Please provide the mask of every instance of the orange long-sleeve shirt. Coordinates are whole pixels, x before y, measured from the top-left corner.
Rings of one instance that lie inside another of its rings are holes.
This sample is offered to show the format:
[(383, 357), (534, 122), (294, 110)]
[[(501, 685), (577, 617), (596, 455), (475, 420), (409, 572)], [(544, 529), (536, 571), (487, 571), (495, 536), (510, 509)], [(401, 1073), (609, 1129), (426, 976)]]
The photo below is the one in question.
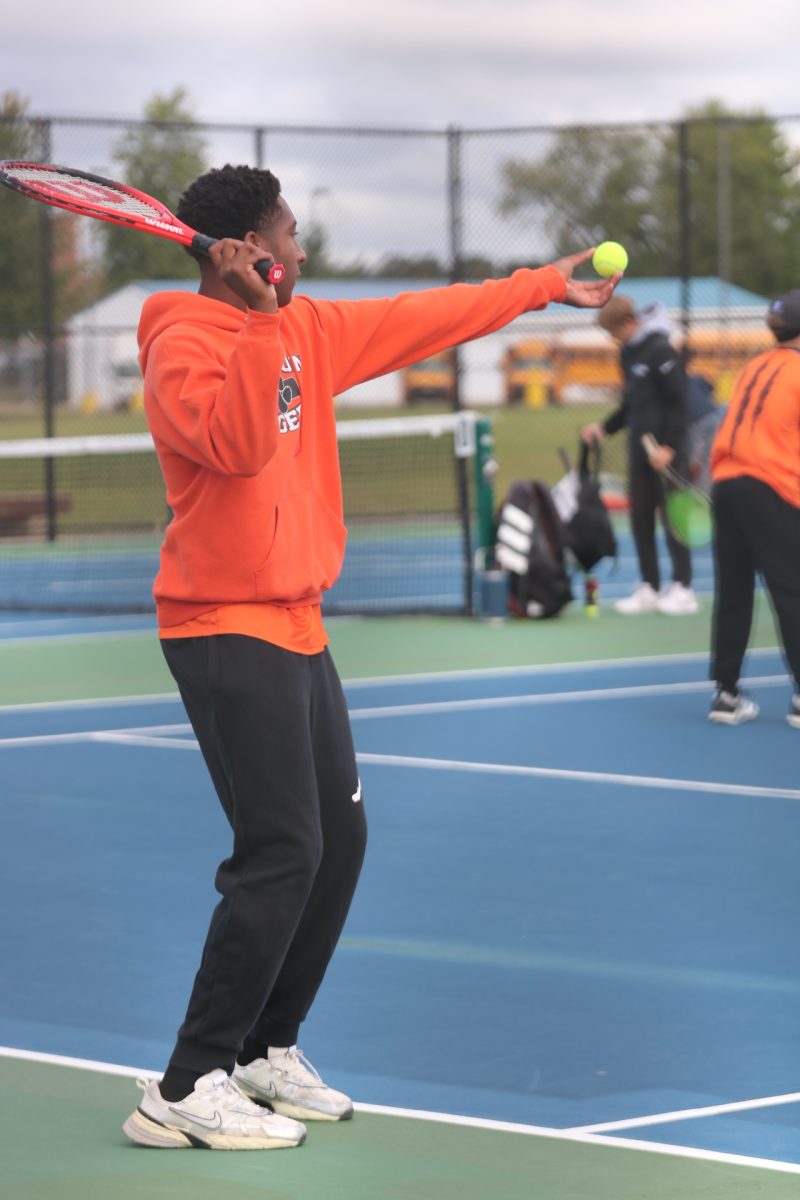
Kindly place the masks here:
[[(146, 412), (166, 485), (166, 498), (174, 516), (167, 528), (154, 588), (161, 636), (220, 631), (244, 631), (282, 628), (280, 644), (306, 652), (319, 641), (321, 595), (339, 576), (345, 541), (333, 395), (453, 345), (496, 331), (521, 314), (565, 298), (566, 282), (553, 266), (534, 271), (522, 269), (505, 279), (360, 301), (324, 302), (298, 296), (275, 315), (245, 311), (200, 295), (164, 292), (146, 300), (138, 327)], [(311, 633), (302, 616), (312, 612)]]
[(768, 485), (792, 505), (800, 507), (800, 351), (778, 346), (754, 358), (738, 375), (728, 409), (713, 442), (710, 461), (712, 478), (715, 482), (744, 475), (755, 477)]

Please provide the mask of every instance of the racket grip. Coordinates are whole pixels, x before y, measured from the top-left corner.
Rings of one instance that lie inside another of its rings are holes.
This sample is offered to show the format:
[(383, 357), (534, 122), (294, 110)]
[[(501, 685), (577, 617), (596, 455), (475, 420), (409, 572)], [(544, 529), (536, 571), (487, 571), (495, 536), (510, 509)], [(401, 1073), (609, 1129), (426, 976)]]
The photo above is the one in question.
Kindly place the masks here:
[[(282, 264), (267, 260), (262, 260), (256, 264), (255, 268), (260, 277), (266, 282), (274, 286), (281, 282), (285, 275), (285, 268)], [(216, 244), (219, 239), (212, 238), (197, 232), (192, 238), (191, 248), (197, 252), (207, 254), (210, 248)]]

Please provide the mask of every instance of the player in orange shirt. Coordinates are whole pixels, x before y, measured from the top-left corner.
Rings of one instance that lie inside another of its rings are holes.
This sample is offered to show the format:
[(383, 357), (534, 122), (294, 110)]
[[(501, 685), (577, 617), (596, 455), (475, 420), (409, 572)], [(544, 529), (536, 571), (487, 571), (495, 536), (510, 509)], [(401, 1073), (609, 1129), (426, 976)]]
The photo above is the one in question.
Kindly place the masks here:
[[(557, 301), (578, 307), (601, 307), (620, 278), (580, 283), (573, 270), (591, 256), (591, 249), (538, 270), (517, 270), (509, 278), (354, 302), (317, 302), (293, 293), (305, 258), (291, 211), (270, 171), (228, 166), (203, 175), (186, 190), (177, 211), (183, 221), (220, 241), (200, 263), (200, 294), (162, 293), (147, 300), (138, 326), (145, 404), (173, 516), (165, 537), (155, 589), (161, 643), (233, 834), (233, 849), (217, 872), (218, 902), (176, 1046), (161, 1082), (141, 1080), (145, 1096), (124, 1127), (134, 1142), (163, 1147), (268, 1148), (301, 1144), (307, 1120), (341, 1120), (353, 1115), (350, 1098), (326, 1085), (297, 1048), (297, 1038), (339, 938), (359, 875), (366, 841), (364, 806), (346, 705), (321, 619), (321, 596), (338, 578), (345, 543), (333, 397), (351, 386), (502, 327), (521, 314)], [(271, 259), (284, 263), (285, 277), (273, 287), (256, 274), (255, 263)]]
[(740, 373), (726, 414), (714, 440), (711, 453), (712, 496), (714, 509), (716, 589), (713, 620), (711, 677), (717, 683), (708, 718), (716, 723), (735, 724), (756, 718), (759, 707), (739, 689), (738, 684), (751, 629), (756, 573), (762, 575), (775, 611), (784, 651), (795, 687), (787, 719), (792, 727), (800, 729), (800, 290), (794, 290), (772, 302), (766, 320), (776, 339), (776, 347), (755, 357)]

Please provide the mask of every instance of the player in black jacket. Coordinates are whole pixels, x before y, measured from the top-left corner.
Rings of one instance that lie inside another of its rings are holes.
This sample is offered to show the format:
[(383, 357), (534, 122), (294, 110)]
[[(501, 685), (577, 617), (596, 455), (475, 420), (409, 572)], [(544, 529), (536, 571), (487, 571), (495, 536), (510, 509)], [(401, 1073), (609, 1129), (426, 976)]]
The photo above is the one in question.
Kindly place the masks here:
[[(637, 312), (629, 298), (617, 295), (599, 312), (598, 323), (618, 343), (624, 382), (621, 404), (603, 423), (584, 426), (582, 436), (587, 442), (628, 429), (628, 482), (631, 522), (642, 581), (631, 596), (617, 602), (614, 608), (625, 615), (656, 611), (670, 615), (683, 615), (697, 612), (699, 606), (691, 586), (691, 556), (689, 550), (673, 537), (664, 519), (662, 483), (657, 474), (669, 466), (686, 475), (688, 415), (686, 378), (680, 356), (669, 340), (670, 324), (662, 307), (656, 304)], [(661, 515), (672, 565), (672, 581), (662, 592), (656, 541), (656, 511)], [(660, 447), (648, 457), (640, 441), (644, 433), (653, 434)]]

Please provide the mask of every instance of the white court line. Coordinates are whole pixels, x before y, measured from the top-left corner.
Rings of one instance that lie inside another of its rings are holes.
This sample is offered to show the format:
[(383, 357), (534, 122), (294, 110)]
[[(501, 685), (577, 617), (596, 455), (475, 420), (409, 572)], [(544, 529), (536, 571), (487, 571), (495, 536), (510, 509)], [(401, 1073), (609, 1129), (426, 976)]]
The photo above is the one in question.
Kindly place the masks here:
[(800, 789), (794, 789), (657, 777), (492, 763), (367, 753), (357, 753), (358, 763), (474, 773), (501, 774), (528, 777), (562, 779), (585, 782), (612, 783), (625, 786), (731, 795), (742, 795), (796, 800), (800, 800)]
[[(467, 669), (382, 676), (362, 677), (344, 680), (345, 685), (351, 689), (363, 687), (422, 682), (474, 679), (487, 679), (570, 672), (611, 668), (634, 668), (641, 665), (658, 665), (676, 663), (709, 662), (709, 651), (636, 656), (616, 659), (612, 658), (590, 660)], [(748, 649), (748, 658), (780, 654), (778, 646)]]
[(646, 1116), (601, 1123), (572, 1127), (568, 1132), (581, 1133), (595, 1133), (669, 1123), (713, 1116), (735, 1112), (739, 1112), (800, 1102), (800, 1092), (785, 1094), (749, 1100), (719, 1104), (653, 1114)]
[[(657, 777), (557, 768), (392, 755), (360, 752), (355, 755), (358, 763), (474, 773), (497, 774), (525, 777), (560, 779), (591, 783), (611, 783), (623, 786), (728, 795), (737, 795), (794, 800), (800, 800), (800, 789), (793, 789), (664, 777)], [(143, 729), (135, 728), (37, 735), (0, 739), (0, 748), (56, 744), (103, 743), (187, 750), (199, 750), (196, 739), (171, 738), (163, 734), (191, 732), (190, 725), (164, 725)]]
[[(190, 739), (164, 737), (156, 735), (152, 736), (122, 732), (107, 731), (96, 735), (93, 740), (98, 742), (147, 748), (157, 747), (162, 748), (198, 751), (200, 747), (194, 737)], [(186, 731), (191, 732), (191, 727), (186, 725)]]
[[(650, 1152), (672, 1157), (679, 1157), (775, 1171), (781, 1173), (800, 1174), (800, 1164), (670, 1144), (604, 1136), (579, 1129), (563, 1129), (465, 1116), (426, 1110), (419, 1110), (369, 1104), (355, 1103), (354, 1107), (357, 1112), (410, 1119), (506, 1133), (511, 1133), (568, 1142)], [(119, 1065), (0, 1046), (0, 1056), (121, 1077), (134, 1078), (141, 1076), (159, 1079), (162, 1073), (148, 1069), (136, 1069)]]
[[(496, 697), (481, 697), (468, 699), (425, 702), (403, 705), (392, 705), (350, 709), (350, 719), (365, 719), (446, 712), (454, 712), (483, 709), (544, 704), (630, 698), (638, 696), (649, 696), (667, 693), (711, 692), (713, 685), (707, 681), (687, 681), (667, 684), (654, 684), (584, 690), (539, 693)], [(788, 680), (788, 674), (754, 677), (747, 679), (748, 686), (773, 687), (785, 684)]]
[(0, 747), (10, 747), (60, 744), (99, 743), (105, 742), (172, 746), (194, 749), (198, 748), (194, 738), (191, 742), (159, 736), (161, 732), (165, 734), (191, 732), (191, 725), (183, 724), (112, 730), (76, 731), (66, 733), (23, 736), (0, 739)]

